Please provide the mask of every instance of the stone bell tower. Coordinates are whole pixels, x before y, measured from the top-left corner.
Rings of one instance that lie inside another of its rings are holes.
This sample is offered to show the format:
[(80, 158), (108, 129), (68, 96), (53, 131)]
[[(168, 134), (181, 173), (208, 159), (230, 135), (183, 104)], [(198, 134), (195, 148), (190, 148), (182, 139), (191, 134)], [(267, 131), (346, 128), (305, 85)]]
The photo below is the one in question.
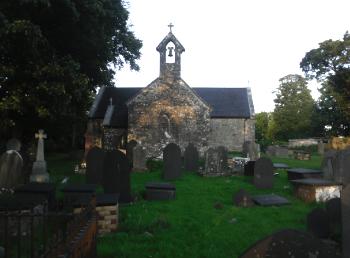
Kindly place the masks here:
[(169, 33), (166, 36), (159, 44), (156, 49), (160, 54), (160, 78), (169, 78), (176, 79), (181, 77), (181, 54), (186, 50), (182, 45), (172, 33), (172, 29), (173, 25), (170, 23), (168, 26), (170, 29)]

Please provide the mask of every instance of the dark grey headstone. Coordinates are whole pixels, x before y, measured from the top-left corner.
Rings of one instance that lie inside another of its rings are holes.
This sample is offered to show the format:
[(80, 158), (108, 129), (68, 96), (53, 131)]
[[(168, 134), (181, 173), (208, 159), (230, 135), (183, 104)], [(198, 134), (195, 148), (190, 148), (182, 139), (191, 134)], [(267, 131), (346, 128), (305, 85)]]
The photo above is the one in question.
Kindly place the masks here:
[(137, 145), (137, 142), (135, 140), (131, 140), (131, 141), (127, 143), (126, 155), (130, 164), (131, 164), (131, 167), (133, 167), (133, 153), (134, 149)]
[(325, 179), (334, 180), (334, 169), (337, 151), (335, 150), (327, 150), (324, 154), (321, 166), (323, 174), (323, 175)]
[(207, 175), (211, 175), (213, 176), (218, 175), (222, 175), (226, 173), (228, 169), (227, 155), (227, 151), (225, 147), (220, 146), (214, 149), (210, 147), (206, 153), (205, 166), (205, 170), (204, 174)]
[(179, 178), (181, 175), (181, 151), (179, 147), (179, 146), (174, 143), (170, 143), (164, 148), (163, 153), (164, 168), (163, 169), (163, 178), (166, 180), (173, 180)]
[(277, 195), (271, 194), (267, 194), (269, 195), (261, 195), (253, 196), (252, 198), (255, 203), (262, 206), (279, 206), (289, 204), (291, 203), (285, 198)]
[(339, 198), (332, 198), (325, 203), (325, 209), (327, 213), (329, 218), (331, 235), (339, 235), (341, 232), (341, 199)]
[(137, 145), (133, 150), (133, 170), (136, 171), (143, 171), (147, 170), (146, 162), (147, 160), (146, 156), (146, 152), (144, 148), (140, 145)]
[(324, 209), (320, 208), (314, 208), (307, 216), (307, 225), (308, 231), (309, 231), (317, 237), (322, 238), (328, 238), (330, 234), (330, 230), (329, 217), (327, 213)]
[(186, 171), (198, 172), (199, 162), (199, 156), (198, 151), (195, 146), (191, 143), (186, 147), (184, 154), (184, 167)]
[(96, 147), (92, 147), (94, 148), (90, 149), (87, 155), (86, 160), (86, 183), (89, 184), (98, 184), (102, 182), (103, 170), (103, 164), (105, 156), (105, 151), (100, 148)]
[(269, 236), (255, 243), (244, 252), (239, 258), (263, 258), (267, 257), (272, 258), (315, 258), (341, 258), (340, 252), (332, 245), (325, 243), (309, 234), (306, 232), (301, 231), (292, 229), (285, 229)]
[(335, 165), (334, 166), (334, 181), (339, 182), (345, 184), (345, 185), (350, 183), (350, 169), (349, 171), (350, 165), (350, 148), (342, 150), (341, 150), (337, 152)]
[(267, 158), (263, 157), (258, 159), (255, 163), (254, 170), (254, 184), (256, 188), (263, 189), (272, 188), (273, 186), (273, 165), (271, 160)]
[(21, 156), (17, 151), (13, 150), (9, 150), (2, 154), (0, 158), (0, 188), (11, 188), (15, 187), (24, 182), (24, 177), (22, 169), (23, 167), (23, 160)]
[(107, 151), (105, 154), (103, 165), (103, 174), (102, 183), (104, 190), (105, 193), (119, 193), (120, 191), (120, 172), (119, 165), (117, 157), (119, 151), (115, 150), (111, 151)]
[(12, 138), (8, 140), (6, 144), (6, 150), (14, 150), (18, 152), (21, 150), (21, 142), (19, 140), (15, 138)]
[(160, 182), (150, 182), (145, 185), (146, 191), (146, 199), (149, 200), (170, 200), (175, 199), (176, 195), (176, 186), (170, 183)]
[(242, 207), (250, 207), (254, 205), (254, 203), (251, 196), (243, 189), (240, 189), (233, 197), (233, 203), (235, 206)]
[(131, 190), (131, 183), (130, 176), (131, 168), (129, 163), (125, 154), (119, 151), (117, 153), (117, 160), (120, 178), (119, 189), (120, 189), (119, 194), (119, 201), (122, 203), (128, 203), (132, 201)]
[(254, 176), (254, 171), (255, 161), (248, 161), (244, 166), (244, 175), (247, 176)]
[(348, 185), (344, 187), (341, 193), (341, 203), (342, 223), (342, 243), (346, 243), (347, 244), (343, 244), (343, 258), (348, 257), (350, 257), (350, 244), (347, 243), (350, 243), (350, 184), (348, 184)]

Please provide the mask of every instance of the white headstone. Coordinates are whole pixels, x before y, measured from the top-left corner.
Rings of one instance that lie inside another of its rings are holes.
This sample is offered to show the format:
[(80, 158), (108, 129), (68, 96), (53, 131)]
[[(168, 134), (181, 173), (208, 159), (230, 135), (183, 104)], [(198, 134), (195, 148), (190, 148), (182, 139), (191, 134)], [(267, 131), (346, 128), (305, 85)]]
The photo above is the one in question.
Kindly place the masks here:
[(46, 135), (43, 130), (39, 130), (39, 133), (36, 133), (34, 137), (38, 139), (38, 142), (36, 160), (33, 164), (32, 173), (30, 177), (30, 181), (33, 182), (49, 182), (49, 175), (47, 172), (46, 166), (46, 162), (44, 158), (44, 139), (46, 139)]

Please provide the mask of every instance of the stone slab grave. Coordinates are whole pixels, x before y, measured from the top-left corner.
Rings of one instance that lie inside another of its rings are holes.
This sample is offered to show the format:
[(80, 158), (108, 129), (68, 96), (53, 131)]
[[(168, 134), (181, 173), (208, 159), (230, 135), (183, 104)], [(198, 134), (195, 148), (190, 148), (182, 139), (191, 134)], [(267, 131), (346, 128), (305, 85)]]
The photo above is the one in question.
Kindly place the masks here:
[(181, 161), (181, 151), (179, 146), (174, 143), (170, 143), (164, 148), (163, 153), (163, 159), (164, 163), (163, 172), (163, 178), (166, 180), (174, 180), (180, 177), (181, 175), (181, 166), (182, 162)]
[(133, 171), (143, 172), (147, 170), (147, 167), (146, 162), (147, 164), (146, 150), (140, 145), (138, 145), (133, 148)]
[(89, 150), (89, 151), (86, 157), (86, 173), (85, 171), (86, 179), (86, 183), (89, 184), (99, 184), (102, 182), (103, 170), (103, 164), (105, 155), (105, 151), (100, 148), (96, 146)]
[(14, 189), (14, 194), (21, 197), (30, 196), (34, 198), (36, 197), (34, 196), (41, 196), (45, 198), (47, 200), (49, 209), (53, 209), (55, 206), (56, 198), (55, 194), (56, 188), (55, 184), (51, 183), (45, 183), (31, 182), (26, 184), (19, 186)]
[(288, 180), (294, 180), (308, 178), (322, 178), (322, 172), (321, 170), (302, 168), (292, 168), (287, 170), (288, 178)]
[[(118, 202), (119, 198), (119, 194), (106, 194), (100, 193), (96, 195), (96, 206), (97, 218), (98, 235), (101, 236), (108, 233), (116, 232), (118, 227), (119, 217), (119, 204)], [(74, 214), (77, 214), (81, 212), (81, 206), (85, 206), (89, 203), (91, 196), (82, 195), (74, 202)]]
[(272, 161), (268, 158), (263, 157), (258, 159), (255, 163), (254, 168), (254, 176), (253, 181), (256, 188), (261, 189), (268, 189), (273, 187), (273, 179), (274, 181), (273, 174), (273, 166)]
[(240, 189), (237, 193), (233, 195), (233, 203), (235, 206), (242, 207), (249, 207), (254, 206), (254, 203), (252, 198), (249, 193), (244, 190), (245, 189)]
[(163, 182), (149, 182), (148, 184), (147, 182), (145, 186), (146, 190), (146, 194), (145, 196), (146, 200), (172, 200), (176, 198), (176, 188), (174, 184)]
[(336, 197), (340, 197), (341, 188), (342, 188), (341, 184), (329, 180), (316, 178), (307, 178), (305, 179), (291, 180), (292, 185), (293, 183), (295, 195), (302, 200), (306, 202), (324, 202), (328, 200)]
[(284, 170), (289, 169), (289, 165), (288, 165), (284, 163), (273, 163), (273, 168), (276, 169), (286, 169)]
[(40, 129), (35, 135), (35, 136), (38, 140), (36, 157), (36, 161), (33, 164), (32, 170), (32, 174), (30, 176), (30, 182), (45, 182), (45, 183), (49, 182), (49, 175), (47, 172), (46, 162), (44, 156), (44, 139), (48, 138), (47, 137), (47, 136), (48, 135), (44, 134), (44, 130)]
[(301, 231), (292, 229), (285, 229), (256, 242), (243, 253), (239, 258), (309, 258), (341, 258), (341, 253), (333, 245), (329, 244), (323, 242), (319, 239), (306, 232)]
[(350, 244), (347, 243), (350, 243), (350, 184), (349, 184), (343, 188), (341, 195), (341, 206), (342, 226), (342, 243), (346, 243), (348, 244), (343, 244), (343, 258), (348, 257), (350, 257)]
[(329, 217), (327, 213), (324, 209), (320, 208), (314, 208), (307, 216), (307, 228), (310, 233), (319, 238), (328, 238), (330, 234), (330, 228)]
[(119, 203), (128, 203), (132, 201), (131, 193), (130, 176), (130, 169), (131, 171), (130, 165), (126, 157), (126, 155), (118, 150), (113, 150), (111, 151), (107, 151), (104, 159), (103, 176), (102, 184), (104, 189), (104, 192), (109, 194), (112, 193), (119, 193)]
[(257, 204), (261, 206), (278, 206), (290, 204), (290, 203), (286, 198), (273, 194), (268, 194), (266, 195), (257, 195), (252, 197), (253, 201)]
[(254, 176), (254, 171), (255, 161), (247, 161), (249, 162), (245, 163), (244, 168), (244, 176)]
[(219, 146), (220, 147), (213, 148), (209, 148), (207, 152), (206, 151), (205, 166), (204, 175), (207, 176), (221, 176), (227, 174), (228, 170), (227, 155), (227, 151), (225, 147)]
[(61, 191), (64, 195), (64, 201), (65, 205), (70, 205), (74, 203), (78, 198), (86, 195), (89, 199), (93, 195), (94, 195), (96, 191), (97, 185), (93, 184), (68, 184), (61, 188)]
[(198, 172), (199, 164), (199, 154), (197, 148), (191, 143), (189, 143), (185, 150), (184, 155), (184, 167), (186, 171), (197, 172)]
[(21, 156), (17, 150), (8, 150), (0, 156), (0, 188), (13, 188), (23, 183), (24, 183), (25, 178), (23, 168), (23, 160)]

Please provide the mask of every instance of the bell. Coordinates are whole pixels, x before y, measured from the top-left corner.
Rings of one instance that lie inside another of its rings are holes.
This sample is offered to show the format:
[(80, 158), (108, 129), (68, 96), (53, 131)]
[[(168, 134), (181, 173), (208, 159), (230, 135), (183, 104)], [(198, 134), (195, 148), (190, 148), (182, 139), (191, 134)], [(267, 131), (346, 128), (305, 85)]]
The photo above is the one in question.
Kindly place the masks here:
[(168, 56), (171, 57), (173, 56), (173, 51), (174, 47), (168, 47), (169, 52)]

